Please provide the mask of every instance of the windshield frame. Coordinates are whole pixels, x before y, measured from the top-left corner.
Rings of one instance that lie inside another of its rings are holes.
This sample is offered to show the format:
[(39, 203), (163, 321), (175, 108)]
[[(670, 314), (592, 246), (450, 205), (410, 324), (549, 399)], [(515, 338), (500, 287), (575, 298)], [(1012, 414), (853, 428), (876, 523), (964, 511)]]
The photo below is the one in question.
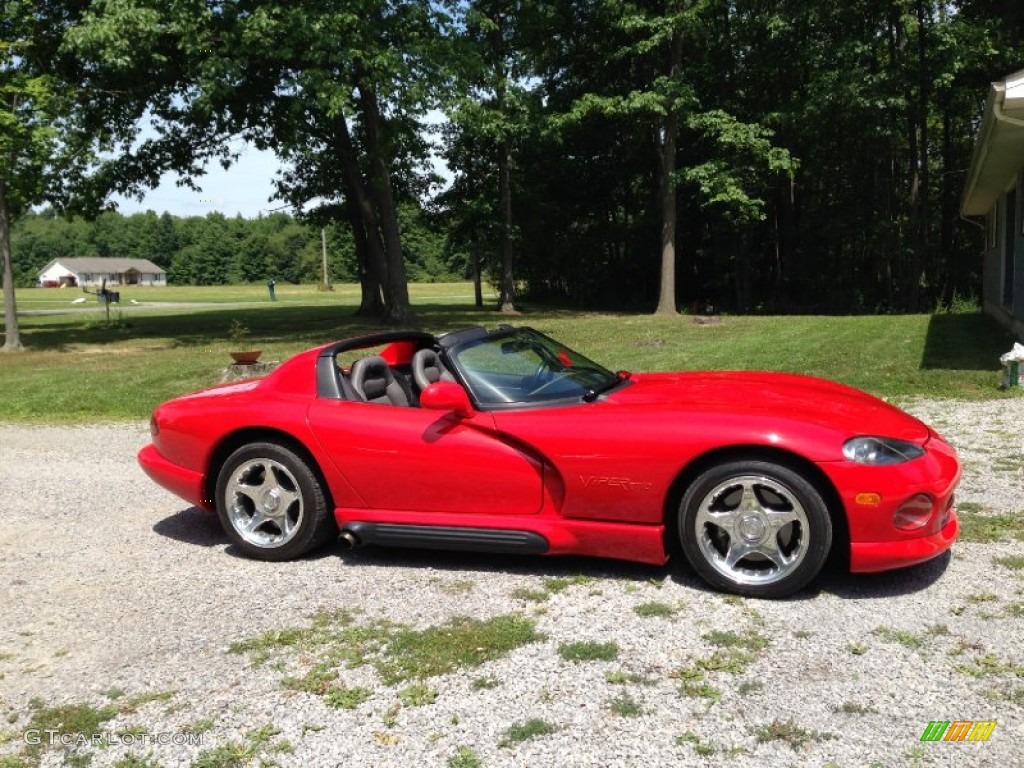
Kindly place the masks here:
[(552, 338), (527, 326), (505, 326), (485, 334), (479, 333), (446, 346), (440, 338), (447, 362), (465, 388), (476, 409), (483, 411), (547, 407), (591, 402), (612, 391), (627, 380)]

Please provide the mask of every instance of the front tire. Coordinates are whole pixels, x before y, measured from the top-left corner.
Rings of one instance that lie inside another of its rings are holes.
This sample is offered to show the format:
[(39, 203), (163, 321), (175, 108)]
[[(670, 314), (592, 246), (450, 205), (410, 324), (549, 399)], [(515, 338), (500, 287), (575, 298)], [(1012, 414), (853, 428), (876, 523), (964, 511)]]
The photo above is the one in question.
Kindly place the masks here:
[(681, 501), (678, 527), (682, 549), (691, 566), (712, 586), (746, 596), (772, 598), (784, 597), (799, 591), (819, 574), (832, 544), (832, 521), (821, 493), (802, 475), (788, 467), (767, 461), (750, 460), (725, 463), (705, 471), (688, 488)]
[(321, 483), (307, 460), (290, 449), (276, 443), (260, 442), (240, 447), (229, 456), (219, 472), (216, 489), (216, 506), (219, 519), (230, 540), (247, 556), (261, 560), (278, 561), (295, 559), (326, 542), (335, 528)]

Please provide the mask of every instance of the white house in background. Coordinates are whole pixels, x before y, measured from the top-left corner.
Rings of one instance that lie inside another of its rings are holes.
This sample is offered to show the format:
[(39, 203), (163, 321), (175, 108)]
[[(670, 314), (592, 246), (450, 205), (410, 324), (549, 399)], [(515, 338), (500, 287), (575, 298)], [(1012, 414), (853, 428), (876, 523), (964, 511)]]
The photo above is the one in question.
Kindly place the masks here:
[(985, 311), (1014, 332), (1019, 339), (1024, 339), (1024, 69), (991, 85), (966, 181), (960, 211), (964, 216), (985, 217), (985, 244), (983, 268), (983, 306)]
[(60, 258), (52, 260), (45, 268), (38, 273), (38, 285), (42, 287), (79, 286), (100, 286), (105, 281), (108, 286), (124, 285), (167, 286), (166, 271), (146, 259), (103, 257), (92, 258)]

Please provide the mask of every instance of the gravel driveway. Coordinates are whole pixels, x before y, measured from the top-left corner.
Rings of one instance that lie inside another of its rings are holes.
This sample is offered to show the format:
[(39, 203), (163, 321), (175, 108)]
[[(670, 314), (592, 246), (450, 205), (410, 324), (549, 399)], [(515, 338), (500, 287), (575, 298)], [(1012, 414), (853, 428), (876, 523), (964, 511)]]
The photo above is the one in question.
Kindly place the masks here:
[[(900, 572), (870, 576), (829, 575), (814, 592), (789, 601), (749, 601), (712, 592), (679, 565), (662, 568), (571, 558), (521, 558), (334, 547), (299, 563), (263, 563), (237, 558), (214, 520), (149, 482), (135, 464), (135, 452), (149, 440), (145, 424), (72, 428), (0, 426), (0, 765), (33, 765), (153, 766), (270, 764), (312, 766), (775, 766), (1020, 765), (1024, 731), (1024, 568), (1019, 542), (957, 543), (950, 557)], [(310, 627), (315, 615), (369, 625), (423, 630), (462, 615), (479, 619), (518, 615), (532, 620), (538, 638), (481, 664), (410, 684), (387, 684), (372, 664), (340, 668), (335, 683), (362, 695), (341, 704), (294, 680), (316, 668), (318, 649), (274, 630)], [(966, 471), (959, 502), (978, 515), (1024, 514), (1024, 400), (969, 403), (916, 401), (907, 408), (934, 424), (961, 452)], [(26, 744), (25, 734), (69, 715), (60, 705), (85, 705), (101, 715), (100, 744), (62, 741), (45, 747)], [(920, 742), (923, 731), (932, 720), (998, 721), (987, 743)], [(606, 659), (569, 661), (568, 644), (586, 641)], [(246, 652), (231, 644), (254, 639)]]

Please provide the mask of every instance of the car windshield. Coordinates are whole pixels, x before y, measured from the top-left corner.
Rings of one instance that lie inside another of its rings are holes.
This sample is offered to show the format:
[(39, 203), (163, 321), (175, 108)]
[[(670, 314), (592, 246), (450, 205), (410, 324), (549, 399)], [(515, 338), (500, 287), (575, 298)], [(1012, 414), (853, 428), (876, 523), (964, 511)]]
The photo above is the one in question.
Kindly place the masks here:
[(483, 404), (537, 403), (591, 397), (614, 386), (620, 380), (615, 374), (550, 338), (531, 329), (520, 328), (509, 331), (502, 331), (455, 347), (452, 356), (477, 402)]

